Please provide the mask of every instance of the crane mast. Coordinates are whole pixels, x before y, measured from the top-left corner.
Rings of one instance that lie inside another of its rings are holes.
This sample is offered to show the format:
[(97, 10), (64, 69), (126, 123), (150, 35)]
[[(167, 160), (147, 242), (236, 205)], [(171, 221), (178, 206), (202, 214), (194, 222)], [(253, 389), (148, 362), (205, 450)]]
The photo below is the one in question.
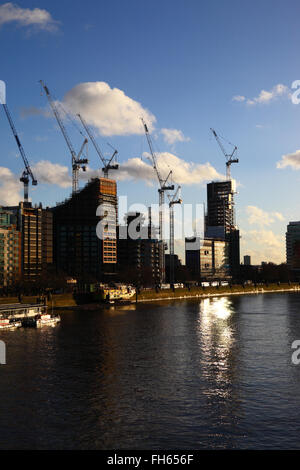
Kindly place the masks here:
[(230, 154), (227, 153), (219, 137), (216, 132), (213, 128), (211, 128), (211, 132), (212, 132), (220, 148), (226, 159), (226, 179), (229, 180), (231, 179), (231, 172), (230, 168), (232, 163), (237, 163), (240, 161), (236, 158), (233, 158), (233, 157), (237, 150), (237, 146), (230, 144), (234, 146), (232, 153)]
[(182, 202), (181, 195), (180, 197), (181, 186), (178, 185), (177, 189), (173, 196), (169, 196), (169, 200), (170, 222), (170, 245), (169, 249), (170, 259), (170, 285), (174, 285), (175, 279), (174, 246), (174, 205), (177, 204), (181, 204)]
[(24, 202), (28, 203), (28, 192), (29, 178), (31, 178), (32, 184), (36, 186), (37, 185), (37, 181), (34, 176), (31, 169), (24, 150), (19, 138), (11, 116), (7, 106), (6, 104), (2, 104), (12, 131), (16, 141), (19, 151), (24, 163), (25, 169), (22, 174), (19, 180), (23, 183), (24, 187)]
[(161, 249), (162, 250), (161, 255), (161, 279), (163, 283), (165, 280), (165, 264), (164, 241), (164, 235), (163, 231), (164, 221), (163, 213), (165, 200), (165, 191), (174, 190), (174, 185), (169, 183), (169, 181), (172, 175), (172, 169), (164, 180), (161, 175), (158, 168), (156, 156), (154, 151), (152, 142), (147, 125), (142, 118), (141, 118), (148, 143), (152, 159), (153, 167), (155, 171), (159, 183), (159, 187), (158, 191), (159, 195), (159, 238), (162, 246)]
[(112, 162), (117, 153), (118, 153), (117, 150), (114, 150), (113, 154), (110, 159), (105, 159), (96, 141), (94, 136), (91, 131), (84, 119), (80, 114), (76, 114), (80, 120), (90, 139), (93, 144), (95, 149), (99, 156), (104, 166), (103, 166), (102, 170), (104, 174), (104, 177), (108, 178), (109, 169), (110, 170), (117, 170), (120, 166), (116, 163), (112, 164)]
[(50, 92), (48, 88), (42, 80), (39, 81), (44, 90), (47, 98), (60, 128), (69, 149), (71, 154), (72, 168), (72, 193), (74, 194), (78, 189), (78, 177), (79, 169), (82, 168), (84, 172), (86, 169), (85, 165), (89, 162), (87, 158), (80, 158), (82, 154), (84, 149), (88, 142), (88, 140), (86, 137), (84, 140), (78, 155), (76, 153), (73, 147), (70, 139), (68, 135), (65, 127), (56, 105), (51, 96)]

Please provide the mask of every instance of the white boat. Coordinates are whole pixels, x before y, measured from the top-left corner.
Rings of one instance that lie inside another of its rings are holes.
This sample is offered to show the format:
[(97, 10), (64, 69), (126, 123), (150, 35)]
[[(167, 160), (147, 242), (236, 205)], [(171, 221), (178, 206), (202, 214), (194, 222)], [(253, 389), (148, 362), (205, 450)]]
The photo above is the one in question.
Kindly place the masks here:
[(13, 329), (20, 328), (22, 325), (22, 323), (18, 321), (13, 321), (15, 322), (8, 320), (10, 319), (2, 319), (4, 318), (0, 319), (0, 329)]
[(49, 326), (54, 326), (61, 321), (59, 314), (58, 315), (43, 314), (36, 318), (36, 327)]

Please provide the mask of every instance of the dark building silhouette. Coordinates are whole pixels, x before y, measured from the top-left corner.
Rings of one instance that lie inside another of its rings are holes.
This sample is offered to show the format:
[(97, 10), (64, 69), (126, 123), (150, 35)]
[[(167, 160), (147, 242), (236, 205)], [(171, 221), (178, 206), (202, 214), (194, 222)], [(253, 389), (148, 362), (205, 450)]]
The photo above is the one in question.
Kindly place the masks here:
[(155, 230), (151, 229), (151, 221), (149, 225), (144, 225), (144, 216), (138, 212), (125, 214), (125, 225), (118, 226), (118, 269), (122, 272), (131, 272), (134, 277), (136, 282), (146, 285), (160, 284), (161, 275), (161, 268), (160, 264), (162, 248), (162, 244), (154, 235)]
[(5, 209), (9, 210), (15, 215), (17, 223), (17, 229), (21, 234), (21, 269), (24, 281), (34, 282), (38, 280), (41, 275), (53, 261), (53, 237), (52, 214), (48, 208), (44, 209), (41, 204), (38, 206), (34, 206), (29, 202), (20, 202), (19, 206), (7, 207)]
[[(108, 178), (94, 178), (86, 184), (84, 188), (78, 191), (62, 203), (52, 208), (54, 232), (54, 257), (56, 268), (79, 280), (90, 282), (106, 279), (115, 273), (117, 260), (117, 244), (116, 237), (117, 215), (117, 188), (116, 181)], [(103, 225), (98, 224), (102, 221)]]
[(228, 242), (230, 272), (233, 278), (238, 278), (240, 265), (240, 234), (235, 224), (234, 196), (235, 192), (235, 184), (233, 180), (227, 180), (229, 181), (213, 182), (207, 184), (207, 205), (206, 228), (205, 234), (206, 238), (218, 238), (223, 239)]

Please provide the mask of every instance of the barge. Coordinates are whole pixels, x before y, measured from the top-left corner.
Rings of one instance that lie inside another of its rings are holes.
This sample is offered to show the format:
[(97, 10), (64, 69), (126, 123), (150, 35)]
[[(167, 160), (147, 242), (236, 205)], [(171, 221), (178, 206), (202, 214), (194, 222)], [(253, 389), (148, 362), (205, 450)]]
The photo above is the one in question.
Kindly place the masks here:
[(47, 325), (56, 325), (60, 320), (60, 315), (52, 315), (47, 313), (47, 305), (43, 304), (23, 304), (19, 303), (17, 304), (6, 304), (0, 305), (0, 329), (11, 329), (21, 327), (39, 327)]

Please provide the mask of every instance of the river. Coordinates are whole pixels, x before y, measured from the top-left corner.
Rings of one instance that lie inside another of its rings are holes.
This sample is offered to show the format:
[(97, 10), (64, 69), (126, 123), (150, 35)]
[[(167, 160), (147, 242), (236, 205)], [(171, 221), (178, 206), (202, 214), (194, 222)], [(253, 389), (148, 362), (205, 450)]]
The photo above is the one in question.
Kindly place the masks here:
[(201, 449), (300, 449), (300, 367), (291, 362), (291, 343), (300, 338), (300, 293), (277, 293), (213, 298), (201, 300), (166, 301), (119, 307), (104, 308), (98, 311), (67, 311), (61, 313), (62, 322), (59, 326), (0, 332), (0, 339), (5, 341), (7, 350), (7, 365), (0, 365), (0, 449), (7, 449)]

